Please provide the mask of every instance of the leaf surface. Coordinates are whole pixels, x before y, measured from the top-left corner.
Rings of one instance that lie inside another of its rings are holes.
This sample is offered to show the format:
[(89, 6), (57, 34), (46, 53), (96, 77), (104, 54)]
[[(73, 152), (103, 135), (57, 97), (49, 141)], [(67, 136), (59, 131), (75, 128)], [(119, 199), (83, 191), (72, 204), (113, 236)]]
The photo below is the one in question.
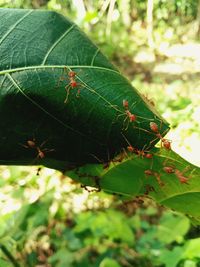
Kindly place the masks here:
[[(63, 169), (70, 165), (97, 162), (99, 159), (105, 161), (114, 156), (130, 143), (137, 148), (151, 148), (159, 139), (149, 130), (149, 123), (154, 120), (159, 126), (160, 132), (164, 135), (168, 130), (168, 126), (156, 112), (129, 82), (107, 59), (100, 51), (76, 25), (62, 16), (54, 12), (37, 10), (0, 9), (0, 54), (1, 58), (0, 65), (0, 148), (0, 164), (43, 164), (49, 167)], [(127, 100), (129, 104), (128, 111), (136, 116), (136, 120), (131, 123), (123, 104), (123, 100)], [(34, 141), (35, 146), (31, 148), (26, 141)], [(77, 74), (72, 78), (68, 77), (71, 70)], [(75, 87), (70, 86), (70, 82), (77, 82)], [(42, 150), (46, 157), (41, 157)]]
[[(110, 193), (118, 194), (124, 197), (131, 198), (138, 196), (150, 197), (158, 203), (185, 214), (194, 219), (199, 225), (200, 221), (200, 211), (199, 207), (200, 203), (200, 185), (199, 181), (200, 177), (200, 168), (197, 167), (189, 163), (171, 150), (167, 151), (162, 148), (154, 148), (152, 151), (153, 155), (153, 159), (143, 158), (140, 156), (131, 154), (125, 156), (122, 162), (117, 162), (111, 163), (109, 167), (105, 169), (103, 165), (98, 165), (90, 164), (79, 168), (74, 171), (67, 172), (68, 176), (84, 184), (98, 188), (98, 187)], [(172, 168), (173, 172), (168, 174), (165, 170), (166, 167)], [(181, 183), (180, 178), (184, 177), (186, 179), (186, 183)], [(144, 174), (148, 169), (152, 174), (150, 175)]]

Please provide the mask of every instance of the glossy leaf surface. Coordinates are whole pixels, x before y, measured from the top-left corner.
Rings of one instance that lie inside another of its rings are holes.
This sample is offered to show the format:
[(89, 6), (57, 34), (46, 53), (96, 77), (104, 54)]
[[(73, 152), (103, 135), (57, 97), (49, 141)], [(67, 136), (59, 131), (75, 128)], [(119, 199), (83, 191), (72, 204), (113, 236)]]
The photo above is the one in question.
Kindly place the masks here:
[[(64, 169), (74, 164), (97, 162), (99, 159), (105, 161), (114, 156), (130, 143), (137, 148), (151, 148), (159, 139), (150, 131), (149, 122), (154, 121), (158, 124), (160, 132), (164, 134), (168, 131), (168, 126), (142, 96), (133, 88), (129, 82), (107, 59), (99, 50), (75, 24), (55, 12), (35, 10), (5, 9), (0, 9), (0, 54), (1, 58), (0, 69), (0, 159), (0, 164), (43, 164), (52, 168)], [(128, 108), (123, 107), (123, 100), (128, 100)], [(134, 121), (130, 122), (130, 114), (134, 115)], [(71, 71), (75, 72), (74, 76), (70, 78)], [(30, 146), (30, 141), (34, 142), (34, 145)]]

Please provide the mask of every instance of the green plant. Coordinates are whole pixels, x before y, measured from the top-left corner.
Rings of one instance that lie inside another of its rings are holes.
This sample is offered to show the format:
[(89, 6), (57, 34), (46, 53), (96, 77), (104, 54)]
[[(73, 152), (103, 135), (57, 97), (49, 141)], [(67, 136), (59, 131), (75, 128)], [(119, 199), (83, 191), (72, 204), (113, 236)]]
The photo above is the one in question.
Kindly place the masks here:
[[(86, 185), (92, 185), (103, 189), (111, 193), (115, 193), (128, 197), (148, 194), (159, 203), (184, 213), (198, 221), (199, 213), (197, 206), (200, 186), (198, 180), (200, 170), (185, 161), (170, 149), (170, 141), (163, 138), (168, 129), (168, 125), (157, 113), (148, 101), (140, 95), (111, 63), (104, 57), (96, 46), (71, 22), (54, 12), (26, 10), (0, 9), (4, 21), (0, 40), (2, 63), (0, 74), (1, 88), (1, 104), (0, 108), (1, 118), (1, 164), (40, 164), (64, 171), (68, 169), (73, 169), (66, 174)], [(159, 149), (152, 149), (153, 145), (160, 139), (163, 147)], [(93, 164), (98, 161), (111, 164), (105, 168), (103, 164)], [(152, 129), (151, 123), (155, 124), (158, 129)], [(13, 116), (4, 116), (10, 112)], [(13, 37), (15, 42), (13, 47)]]

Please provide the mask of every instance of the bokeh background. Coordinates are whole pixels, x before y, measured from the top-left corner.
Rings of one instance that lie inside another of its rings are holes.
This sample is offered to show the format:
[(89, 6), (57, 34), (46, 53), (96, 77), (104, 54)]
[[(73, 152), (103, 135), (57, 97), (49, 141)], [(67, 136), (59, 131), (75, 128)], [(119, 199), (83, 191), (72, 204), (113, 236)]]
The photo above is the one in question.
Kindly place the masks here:
[[(144, 200), (138, 199), (123, 202), (116, 197), (103, 193), (89, 193), (71, 180), (60, 173), (43, 167), (38, 171), (37, 167), (1, 166), (0, 171), (0, 266), (67, 267), (75, 266), (88, 267), (125, 267), (133, 266), (144, 267), (159, 266), (173, 267), (177, 266), (190, 267), (200, 266), (200, 228), (193, 225), (186, 216), (159, 207), (149, 199)], [(172, 141), (172, 148), (183, 157), (195, 165), (200, 166), (200, 82), (199, 78), (200, 70), (200, 0), (101, 0), (97, 1), (85, 0), (15, 0), (0, 0), (0, 7), (45, 9), (59, 12), (76, 22), (99, 47), (106, 56), (111, 60), (142, 94), (146, 96), (162, 115), (171, 124), (171, 130), (166, 137)]]

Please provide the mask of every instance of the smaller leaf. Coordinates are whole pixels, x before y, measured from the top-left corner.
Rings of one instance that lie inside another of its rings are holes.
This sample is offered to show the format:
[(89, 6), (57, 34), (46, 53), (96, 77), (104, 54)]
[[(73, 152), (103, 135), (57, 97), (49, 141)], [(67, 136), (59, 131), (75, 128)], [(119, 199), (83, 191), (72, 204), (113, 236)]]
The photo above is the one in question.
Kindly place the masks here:
[(178, 242), (182, 242), (183, 240), (184, 235), (187, 233), (190, 227), (190, 222), (188, 218), (184, 216), (177, 214), (179, 215), (176, 215), (172, 213), (165, 213), (161, 218), (161, 219), (157, 227), (157, 231), (156, 236), (160, 241), (166, 244), (168, 244), (174, 241)]
[(162, 251), (161, 255), (160, 256), (160, 262), (164, 263), (166, 267), (176, 267), (179, 262), (183, 257), (183, 248), (181, 247), (177, 247), (176, 245), (172, 251), (166, 250)]
[(192, 239), (187, 242), (184, 247), (183, 257), (189, 259), (200, 258), (200, 238), (195, 238), (197, 239)]
[(113, 259), (109, 258), (104, 258), (101, 262), (99, 266), (100, 267), (120, 267), (122, 266), (118, 264), (118, 262)]

